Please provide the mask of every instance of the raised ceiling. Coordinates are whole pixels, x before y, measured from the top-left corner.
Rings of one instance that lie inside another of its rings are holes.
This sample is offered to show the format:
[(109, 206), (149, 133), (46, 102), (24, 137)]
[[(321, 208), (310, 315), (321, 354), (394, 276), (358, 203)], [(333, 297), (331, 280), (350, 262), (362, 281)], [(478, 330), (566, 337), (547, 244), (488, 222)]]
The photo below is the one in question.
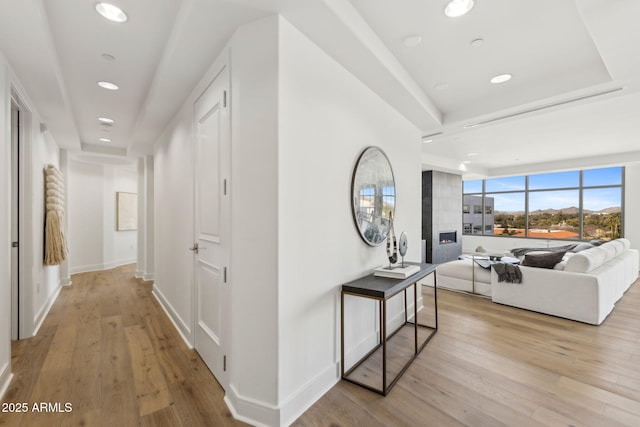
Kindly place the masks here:
[[(0, 19), (0, 47), (59, 145), (70, 150), (135, 156), (152, 151), (150, 147), (237, 27), (270, 14), (280, 13), (417, 126), (431, 143), (423, 143), (423, 166), (481, 175), (495, 175), (534, 170), (640, 162), (637, 137), (640, 133), (639, 119), (640, 33), (635, 29), (640, 3), (635, 0), (477, 0), (470, 14), (450, 19), (442, 13), (449, 0), (112, 0), (130, 16), (124, 25), (106, 21), (95, 12), (93, 3), (82, 0), (14, 0), (3, 3)], [(106, 91), (95, 84), (99, 79), (118, 83), (120, 91)], [(492, 85), (488, 79), (502, 73), (513, 74), (511, 81)], [(98, 117), (114, 118), (114, 126), (100, 125)]]

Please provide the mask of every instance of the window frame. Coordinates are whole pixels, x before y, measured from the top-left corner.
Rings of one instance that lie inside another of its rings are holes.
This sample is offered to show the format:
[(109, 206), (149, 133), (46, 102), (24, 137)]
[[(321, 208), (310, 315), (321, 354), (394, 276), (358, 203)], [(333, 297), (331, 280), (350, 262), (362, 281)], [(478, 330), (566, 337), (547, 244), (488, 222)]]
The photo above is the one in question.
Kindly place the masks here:
[[(464, 193), (464, 185), (462, 186), (463, 190), (463, 205), (465, 196), (472, 196), (481, 197), (482, 211), (482, 223), (480, 226), (481, 233), (467, 233), (463, 227), (463, 235), (475, 236), (480, 235), (484, 237), (505, 237), (505, 236), (493, 234), (485, 234), (487, 225), (485, 219), (487, 217), (485, 201), (487, 197), (500, 194), (509, 194), (524, 193), (524, 207), (525, 231), (524, 236), (518, 236), (519, 239), (537, 239), (565, 241), (584, 241), (584, 195), (585, 191), (597, 189), (620, 189), (620, 209), (621, 221), (619, 233), (620, 237), (624, 237), (625, 227), (625, 166), (615, 166), (611, 167), (576, 170), (579, 172), (579, 181), (578, 186), (562, 187), (554, 187), (530, 189), (529, 181), (530, 176), (539, 174), (521, 175), (515, 175), (504, 178), (517, 177), (524, 177), (525, 181), (524, 190), (486, 191), (486, 181), (493, 178), (482, 179), (482, 192), (476, 192)], [(557, 239), (553, 238), (531, 237), (529, 234), (529, 218), (530, 214), (529, 203), (530, 194), (534, 193), (556, 191), (575, 191), (578, 190), (578, 237), (574, 239), (562, 238)], [(620, 184), (584, 185), (584, 172), (597, 169), (608, 169), (611, 168), (620, 168)], [(497, 210), (495, 204), (492, 208), (493, 216)], [(465, 220), (463, 211), (463, 225)], [(568, 172), (575, 172), (575, 170), (569, 170)]]

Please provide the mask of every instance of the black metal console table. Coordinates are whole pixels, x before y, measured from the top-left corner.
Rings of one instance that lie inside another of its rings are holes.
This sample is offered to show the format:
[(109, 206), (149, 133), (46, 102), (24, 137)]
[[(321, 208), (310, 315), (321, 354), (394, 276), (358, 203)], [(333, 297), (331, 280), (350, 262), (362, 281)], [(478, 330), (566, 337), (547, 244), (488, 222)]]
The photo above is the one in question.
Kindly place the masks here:
[[(341, 375), (343, 379), (383, 395), (387, 394), (434, 335), (437, 331), (437, 288), (436, 265), (429, 264), (407, 263), (409, 264), (420, 265), (420, 271), (405, 279), (397, 279), (378, 277), (372, 274), (342, 285), (341, 298)], [(345, 295), (373, 299), (379, 302), (379, 343), (367, 354), (358, 361), (346, 372), (344, 366), (345, 350), (344, 305)], [(390, 338), (407, 325), (413, 325), (413, 332), (414, 343), (413, 354), (393, 379), (388, 383), (387, 378), (387, 342)], [(432, 273), (434, 274), (433, 290), (434, 294), (433, 305), (435, 325), (423, 325), (418, 322), (417, 294), (418, 290), (417, 282)], [(379, 389), (349, 377), (358, 367), (380, 349), (382, 347), (382, 388)], [(387, 300), (404, 291), (404, 323), (388, 335), (386, 332), (387, 310), (386, 306)], [(413, 321), (409, 321), (407, 313), (407, 301), (406, 292), (412, 285), (414, 290)], [(418, 340), (418, 328), (425, 328), (431, 331), (420, 344)]]

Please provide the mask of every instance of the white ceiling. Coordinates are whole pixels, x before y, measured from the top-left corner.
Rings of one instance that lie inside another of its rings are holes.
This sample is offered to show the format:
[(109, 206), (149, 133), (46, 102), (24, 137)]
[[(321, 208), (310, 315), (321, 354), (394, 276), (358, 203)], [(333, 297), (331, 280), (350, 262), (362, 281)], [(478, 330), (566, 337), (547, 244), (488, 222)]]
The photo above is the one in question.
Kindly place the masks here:
[[(423, 167), (463, 172), (469, 176), (492, 175), (640, 162), (640, 119), (640, 33), (636, 29), (640, 8), (638, 0), (476, 0), (475, 9), (461, 18), (449, 18), (442, 14), (448, 0), (112, 0), (126, 11), (130, 20), (124, 24), (110, 23), (95, 13), (92, 1), (7, 0), (2, 2), (0, 20), (0, 49), (13, 68), (58, 144), (72, 151), (134, 156), (151, 152), (151, 145), (238, 26), (272, 13), (280, 13), (421, 129), (424, 135), (439, 134), (423, 145)], [(122, 88), (116, 93), (97, 88), (98, 80), (114, 81)], [(489, 84), (489, 78), (501, 73), (513, 74), (513, 80), (499, 85)], [(422, 41), (415, 48), (403, 45), (406, 36), (420, 36)], [(101, 115), (117, 120), (113, 127), (101, 126), (96, 119)], [(109, 144), (97, 142), (100, 137), (113, 139)], [(102, 54), (112, 55), (116, 60), (105, 60)]]

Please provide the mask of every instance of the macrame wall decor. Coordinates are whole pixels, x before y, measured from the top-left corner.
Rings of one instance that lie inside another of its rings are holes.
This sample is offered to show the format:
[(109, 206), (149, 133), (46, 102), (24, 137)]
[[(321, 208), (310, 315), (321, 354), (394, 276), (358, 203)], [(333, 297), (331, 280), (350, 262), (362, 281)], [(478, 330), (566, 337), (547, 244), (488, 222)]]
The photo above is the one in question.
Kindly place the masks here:
[(46, 208), (45, 229), (45, 236), (44, 265), (58, 265), (65, 259), (68, 253), (64, 232), (64, 207), (65, 193), (62, 173), (53, 165), (49, 164), (44, 168), (45, 178), (45, 204)]

